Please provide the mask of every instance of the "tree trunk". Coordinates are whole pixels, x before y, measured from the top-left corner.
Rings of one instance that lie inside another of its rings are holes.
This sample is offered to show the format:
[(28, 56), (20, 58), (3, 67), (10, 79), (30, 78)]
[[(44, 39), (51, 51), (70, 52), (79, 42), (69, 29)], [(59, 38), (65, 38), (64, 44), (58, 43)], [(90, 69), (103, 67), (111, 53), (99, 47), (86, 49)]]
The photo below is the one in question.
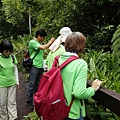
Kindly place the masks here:
[(29, 32), (31, 36), (31, 14), (29, 10)]

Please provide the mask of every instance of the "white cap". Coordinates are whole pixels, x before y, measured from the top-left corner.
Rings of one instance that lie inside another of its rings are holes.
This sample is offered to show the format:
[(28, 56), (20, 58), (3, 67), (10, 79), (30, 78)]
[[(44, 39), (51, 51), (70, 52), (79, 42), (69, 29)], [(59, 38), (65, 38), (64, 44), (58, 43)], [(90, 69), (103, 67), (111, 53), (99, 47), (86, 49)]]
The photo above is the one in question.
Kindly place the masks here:
[(72, 33), (71, 29), (68, 27), (64, 27), (60, 29), (62, 30), (59, 31), (60, 36), (53, 42), (53, 44), (48, 48), (53, 52), (60, 46), (61, 42), (65, 42), (68, 35)]
[(68, 35), (72, 33), (71, 29), (68, 27), (63, 27), (60, 31), (59, 33), (61, 37), (62, 42), (65, 42)]

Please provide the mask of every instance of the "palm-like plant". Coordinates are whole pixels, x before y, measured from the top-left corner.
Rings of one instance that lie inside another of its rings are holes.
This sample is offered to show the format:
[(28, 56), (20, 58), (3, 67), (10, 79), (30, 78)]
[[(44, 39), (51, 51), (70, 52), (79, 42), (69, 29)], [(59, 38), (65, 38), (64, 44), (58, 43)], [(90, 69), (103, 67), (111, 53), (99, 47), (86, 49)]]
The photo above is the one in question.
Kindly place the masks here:
[(115, 65), (116, 63), (116, 66), (117, 70), (120, 64), (120, 23), (117, 28), (117, 29), (113, 35), (113, 37), (111, 41), (113, 44), (112, 43), (112, 47), (111, 50), (112, 48), (112, 53), (114, 57)]

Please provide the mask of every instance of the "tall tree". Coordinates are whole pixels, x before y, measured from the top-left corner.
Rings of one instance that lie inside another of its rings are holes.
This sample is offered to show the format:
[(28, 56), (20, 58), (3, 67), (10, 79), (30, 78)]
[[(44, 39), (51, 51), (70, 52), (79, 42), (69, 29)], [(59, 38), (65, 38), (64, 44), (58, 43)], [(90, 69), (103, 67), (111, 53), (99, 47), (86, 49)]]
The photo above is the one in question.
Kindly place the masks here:
[(19, 34), (25, 34), (29, 32), (27, 32), (28, 28), (28, 22), (27, 18), (28, 20), (28, 15), (26, 15), (25, 11), (24, 13), (25, 9), (25, 8), (22, 3), (21, 0), (1, 0), (2, 4), (2, 11), (4, 11), (5, 17), (6, 22), (10, 24), (12, 27), (12, 32), (10, 31), (11, 36), (17, 36)]

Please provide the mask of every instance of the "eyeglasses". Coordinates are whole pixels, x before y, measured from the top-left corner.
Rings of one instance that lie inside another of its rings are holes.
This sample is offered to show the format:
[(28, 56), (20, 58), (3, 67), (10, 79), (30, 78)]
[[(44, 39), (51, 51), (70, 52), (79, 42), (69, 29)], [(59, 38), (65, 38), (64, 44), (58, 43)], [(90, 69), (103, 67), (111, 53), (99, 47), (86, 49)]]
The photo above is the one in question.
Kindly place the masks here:
[(7, 52), (12, 53), (12, 50), (4, 50), (4, 53), (9, 53)]

